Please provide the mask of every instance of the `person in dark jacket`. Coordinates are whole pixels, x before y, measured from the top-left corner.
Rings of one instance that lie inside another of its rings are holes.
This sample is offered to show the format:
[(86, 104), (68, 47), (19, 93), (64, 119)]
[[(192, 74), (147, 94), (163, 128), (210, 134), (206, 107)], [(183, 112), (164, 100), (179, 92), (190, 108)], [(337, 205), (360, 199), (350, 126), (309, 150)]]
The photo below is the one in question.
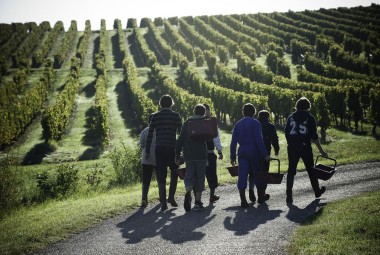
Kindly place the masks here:
[(186, 192), (184, 202), (184, 207), (186, 212), (189, 212), (191, 209), (191, 191), (195, 188), (195, 203), (194, 210), (203, 210), (204, 208), (203, 204), (201, 200), (202, 194), (205, 188), (205, 179), (207, 160), (207, 155), (208, 153), (207, 148), (206, 141), (201, 139), (191, 139), (188, 135), (188, 125), (189, 121), (203, 119), (206, 110), (203, 104), (197, 104), (194, 109), (194, 116), (189, 117), (185, 122), (182, 127), (181, 132), (176, 144), (176, 159), (178, 163), (181, 157), (181, 153), (183, 149), (183, 155), (186, 165), (186, 172), (184, 180), (185, 184)]
[[(246, 200), (245, 191), (247, 187), (247, 181), (249, 172), (253, 169), (253, 172), (262, 172), (262, 167), (261, 160), (264, 159), (268, 161), (271, 160), (265, 146), (263, 140), (260, 122), (253, 117), (256, 113), (256, 109), (252, 104), (248, 103), (243, 106), (243, 115), (245, 116), (234, 125), (230, 148), (230, 159), (233, 166), (236, 164), (236, 150), (237, 144), (239, 144), (238, 153), (238, 163), (239, 167), (238, 180), (238, 185), (241, 201), (241, 207), (243, 208), (250, 207)], [(265, 194), (264, 185), (265, 184), (255, 179), (254, 181), (258, 191), (258, 201), (260, 204), (268, 200), (270, 196)]]
[[(174, 104), (173, 99), (168, 95), (163, 95), (160, 99), (159, 103), (162, 109), (159, 111), (153, 114), (149, 127), (149, 131), (145, 148), (146, 152), (146, 156), (149, 160), (151, 151), (150, 151), (154, 130), (156, 134), (156, 145), (155, 149), (156, 167), (156, 175), (158, 183), (160, 201), (161, 203), (161, 211), (167, 210), (167, 201), (174, 207), (178, 206), (174, 198), (177, 186), (178, 178), (177, 171), (178, 167), (175, 162), (175, 154), (176, 134), (180, 132), (182, 126), (182, 122), (180, 114), (171, 110), (171, 109)], [(171, 171), (171, 176), (168, 199), (166, 199), (166, 185), (167, 167), (169, 167)]]
[(296, 103), (296, 111), (294, 112), (288, 117), (285, 129), (285, 135), (288, 146), (287, 150), (288, 152), (288, 159), (289, 163), (287, 176), (286, 191), (286, 203), (293, 203), (292, 191), (295, 174), (300, 157), (303, 161), (306, 169), (316, 198), (320, 197), (325, 191), (326, 189), (323, 185), (320, 189), (318, 180), (312, 170), (314, 163), (313, 154), (311, 144), (312, 140), (315, 143), (321, 155), (327, 157), (327, 153), (323, 149), (319, 141), (317, 130), (317, 125), (314, 116), (309, 113), (311, 106), (310, 100), (302, 96)]
[[(270, 113), (265, 110), (263, 110), (258, 113), (258, 120), (260, 123), (262, 128), (262, 132), (264, 143), (269, 155), (271, 154), (271, 148), (273, 145), (275, 157), (276, 156), (278, 156), (279, 150), (279, 139), (277, 133), (276, 127), (273, 124), (269, 122)], [(250, 173), (249, 180), (249, 198), (251, 202), (255, 202), (256, 198), (254, 192), (253, 175), (254, 174)], [(262, 160), (263, 173), (264, 172), (269, 172), (270, 161)], [(268, 184), (264, 184), (265, 188), (264, 188), (266, 191), (267, 185)]]

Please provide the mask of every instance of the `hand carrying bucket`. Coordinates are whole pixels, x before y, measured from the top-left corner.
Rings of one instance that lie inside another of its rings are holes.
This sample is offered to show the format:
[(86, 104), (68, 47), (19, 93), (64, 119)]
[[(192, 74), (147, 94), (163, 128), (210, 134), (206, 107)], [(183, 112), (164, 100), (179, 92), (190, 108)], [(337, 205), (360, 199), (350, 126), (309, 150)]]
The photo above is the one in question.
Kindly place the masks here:
[(278, 173), (273, 173), (267, 172), (269, 173), (263, 172), (258, 172), (260, 173), (254, 172), (254, 178), (256, 178), (259, 180), (268, 184), (281, 184), (284, 174), (281, 174), (280, 171), (280, 160), (278, 159), (271, 159), (271, 161), (277, 161), (278, 163)]
[[(335, 159), (329, 157), (325, 157), (321, 155), (318, 155), (315, 162), (315, 166), (312, 168), (316, 177), (319, 179), (323, 180), (327, 180), (331, 178), (332, 176), (336, 171), (336, 167), (337, 163)], [(320, 157), (325, 158), (330, 160), (334, 164), (329, 165), (319, 164), (317, 162)]]

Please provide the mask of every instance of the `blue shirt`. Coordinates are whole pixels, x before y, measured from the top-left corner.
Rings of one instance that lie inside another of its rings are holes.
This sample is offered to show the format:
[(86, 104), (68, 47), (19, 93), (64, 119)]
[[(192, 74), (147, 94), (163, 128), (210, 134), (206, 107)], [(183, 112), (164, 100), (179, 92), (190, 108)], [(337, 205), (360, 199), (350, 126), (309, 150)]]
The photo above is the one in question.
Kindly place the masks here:
[(254, 118), (250, 117), (244, 117), (236, 123), (233, 129), (232, 139), (230, 146), (230, 159), (235, 162), (236, 158), (236, 150), (237, 144), (239, 144), (238, 155), (240, 157), (250, 159), (253, 157), (259, 157), (264, 158), (268, 156), (268, 153), (266, 149), (263, 141), (262, 130), (260, 122)]

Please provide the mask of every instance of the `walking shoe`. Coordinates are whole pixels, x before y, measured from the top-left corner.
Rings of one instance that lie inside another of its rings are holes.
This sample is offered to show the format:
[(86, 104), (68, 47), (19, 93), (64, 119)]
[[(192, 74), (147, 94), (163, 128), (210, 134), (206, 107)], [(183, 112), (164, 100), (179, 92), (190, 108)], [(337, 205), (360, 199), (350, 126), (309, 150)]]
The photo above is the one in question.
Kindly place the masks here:
[(141, 207), (146, 207), (148, 203), (147, 200), (142, 200), (141, 205)]
[(189, 192), (186, 192), (184, 202), (184, 208), (186, 212), (189, 212), (191, 209), (191, 201), (192, 199), (191, 195), (191, 191), (187, 191)]
[(249, 203), (248, 205), (247, 201), (243, 201), (242, 203), (241, 201), (241, 208), (248, 208), (249, 207)]
[(174, 198), (169, 198), (168, 197), (167, 202), (171, 204), (172, 207), (178, 207), (178, 205)]
[(261, 204), (268, 200), (269, 200), (270, 196), (269, 194), (264, 194), (264, 195), (259, 197), (258, 199), (258, 203)]
[(319, 198), (326, 190), (325, 186), (322, 186), (319, 190), (319, 192), (316, 192), (315, 195), (316, 198)]
[(167, 203), (165, 202), (166, 203), (162, 203), (161, 207), (161, 211), (164, 211), (168, 209)]
[(211, 197), (210, 195), (210, 201), (211, 203), (214, 202), (218, 201), (220, 197), (216, 195), (212, 195)]
[(195, 203), (194, 210), (199, 211), (199, 210), (203, 210), (206, 208), (202, 205), (204, 204), (200, 201), (196, 201)]
[(254, 190), (253, 189), (249, 189), (249, 198), (252, 203), (255, 203), (256, 199), (254, 192)]

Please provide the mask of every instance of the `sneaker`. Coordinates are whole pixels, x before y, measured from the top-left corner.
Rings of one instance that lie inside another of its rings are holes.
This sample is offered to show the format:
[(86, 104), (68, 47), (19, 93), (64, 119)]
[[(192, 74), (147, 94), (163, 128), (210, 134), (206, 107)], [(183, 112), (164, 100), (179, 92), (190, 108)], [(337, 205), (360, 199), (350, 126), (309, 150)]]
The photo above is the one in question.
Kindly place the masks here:
[(195, 203), (194, 210), (199, 211), (199, 210), (203, 210), (206, 208), (202, 205), (204, 204), (200, 201), (196, 201)]
[(171, 204), (172, 207), (178, 207), (178, 205), (174, 198), (170, 199), (172, 198), (168, 198), (167, 201), (167, 202)]
[(286, 199), (286, 203), (291, 204), (293, 203), (293, 200), (292, 196), (287, 196)]
[(165, 202), (166, 203), (162, 203), (161, 207), (161, 211), (164, 211), (168, 209), (167, 203)]
[(322, 186), (319, 191), (320, 192), (315, 193), (315, 197), (318, 198), (323, 194), (326, 190), (325, 186)]
[(261, 204), (268, 200), (269, 200), (270, 196), (269, 194), (264, 194), (263, 196), (258, 198), (258, 203)]
[(247, 201), (243, 201), (242, 203), (241, 201), (241, 208), (248, 208), (249, 207), (249, 203), (248, 205)]
[(254, 190), (253, 189), (249, 189), (249, 198), (252, 203), (255, 203), (256, 199), (254, 192)]
[(189, 212), (191, 209), (191, 199), (192, 199), (191, 195), (191, 191), (187, 191), (189, 192), (186, 192), (184, 202), (184, 208), (186, 212)]
[(214, 202), (218, 201), (220, 197), (216, 195), (212, 195), (211, 197), (210, 195), (210, 201), (211, 203)]
[(147, 200), (142, 200), (141, 205), (141, 207), (146, 207), (148, 203)]

